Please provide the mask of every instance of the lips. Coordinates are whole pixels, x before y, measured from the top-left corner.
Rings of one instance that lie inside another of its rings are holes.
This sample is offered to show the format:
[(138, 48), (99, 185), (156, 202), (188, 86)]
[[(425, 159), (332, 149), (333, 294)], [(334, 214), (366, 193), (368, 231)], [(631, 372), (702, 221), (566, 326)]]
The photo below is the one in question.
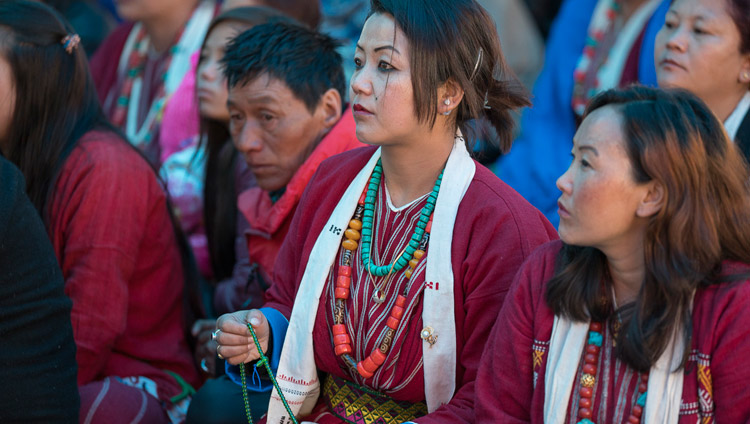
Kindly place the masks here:
[(685, 67), (676, 61), (670, 58), (666, 58), (662, 60), (659, 63), (660, 66), (670, 66), (682, 69), (686, 69)]
[(558, 199), (557, 206), (558, 204), (558, 215), (562, 218), (566, 218), (570, 216), (570, 214), (568, 211)]
[(361, 105), (359, 104), (354, 104), (352, 107), (354, 114), (371, 114), (373, 113)]

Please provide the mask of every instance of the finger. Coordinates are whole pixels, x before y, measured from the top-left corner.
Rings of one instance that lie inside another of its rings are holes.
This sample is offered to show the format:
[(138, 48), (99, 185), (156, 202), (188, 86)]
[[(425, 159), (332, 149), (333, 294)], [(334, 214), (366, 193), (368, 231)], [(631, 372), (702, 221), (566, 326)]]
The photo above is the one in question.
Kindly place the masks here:
[(235, 346), (219, 345), (217, 347), (217, 354), (220, 353), (226, 359), (238, 357), (245, 358), (251, 358), (246, 361), (256, 360), (260, 357), (254, 345)]
[(248, 317), (251, 311), (242, 311), (223, 315), (217, 320), (216, 327), (224, 333), (248, 336), (250, 335), (249, 331), (247, 328)]
[(212, 339), (212, 330), (208, 330), (208, 331), (204, 330), (199, 333), (196, 339), (198, 345), (209, 343)]
[(258, 310), (251, 310), (249, 311), (243, 311), (236, 313), (224, 315), (217, 320), (217, 328), (221, 330), (221, 333), (225, 333), (246, 336), (250, 336), (250, 333), (247, 327), (248, 322), (252, 325), (257, 333), (264, 334), (268, 334), (268, 323), (262, 312)]
[(254, 344), (254, 340), (250, 335), (242, 336), (234, 334), (227, 333), (223, 332), (219, 332), (215, 340), (218, 345), (233, 346), (245, 346), (249, 345)]
[(217, 321), (210, 319), (202, 319), (196, 321), (191, 328), (191, 332), (193, 336), (197, 336), (201, 332), (209, 330), (209, 331), (214, 329)]

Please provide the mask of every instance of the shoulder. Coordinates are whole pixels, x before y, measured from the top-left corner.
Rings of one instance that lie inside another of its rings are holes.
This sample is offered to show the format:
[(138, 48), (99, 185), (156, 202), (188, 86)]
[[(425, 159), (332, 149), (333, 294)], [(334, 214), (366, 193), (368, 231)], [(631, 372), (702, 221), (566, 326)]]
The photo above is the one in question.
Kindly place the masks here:
[(95, 61), (103, 60), (105, 57), (109, 59), (114, 54), (119, 54), (123, 49), (129, 35), (134, 26), (134, 23), (123, 23), (113, 30), (101, 44), (95, 53), (92, 57), (92, 62)]
[(95, 177), (89, 179), (89, 184), (94, 183), (105, 184), (133, 182), (131, 184), (142, 184), (156, 178), (155, 172), (148, 163), (138, 152), (116, 133), (108, 131), (90, 131), (80, 139), (63, 166), (60, 177), (62, 179), (79, 179), (83, 177)]
[(746, 307), (750, 304), (750, 264), (727, 260), (722, 263), (722, 269), (721, 278), (726, 281), (699, 288), (696, 292), (694, 300), (694, 311), (703, 317), (708, 316), (718, 319), (725, 319), (727, 313), (738, 313), (750, 319), (750, 308)]
[(476, 164), (476, 173), (459, 207), (457, 221), (463, 224), (483, 226), (488, 230), (497, 230), (507, 237), (515, 237), (521, 240), (540, 240), (529, 245), (522, 243), (526, 257), (537, 245), (557, 237), (555, 229), (538, 209), (533, 206), (518, 193), (489, 170), (480, 164)]
[(328, 158), (321, 162), (307, 189), (308, 191), (319, 189), (329, 190), (335, 187), (341, 187), (342, 191), (336, 195), (341, 195), (354, 178), (362, 169), (378, 148), (371, 146), (357, 148), (340, 153)]

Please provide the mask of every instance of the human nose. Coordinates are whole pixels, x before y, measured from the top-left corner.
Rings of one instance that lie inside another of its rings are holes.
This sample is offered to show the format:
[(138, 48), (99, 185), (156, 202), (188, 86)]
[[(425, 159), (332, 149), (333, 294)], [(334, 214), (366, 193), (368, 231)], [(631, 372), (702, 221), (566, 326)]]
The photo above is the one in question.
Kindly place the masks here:
[(207, 81), (212, 81), (216, 79), (217, 75), (217, 67), (215, 61), (208, 59), (206, 63), (201, 64), (200, 69), (200, 78)]
[(241, 153), (247, 153), (261, 150), (262, 146), (262, 140), (258, 126), (249, 120), (246, 120), (237, 131), (234, 131), (233, 140), (236, 147)]
[(556, 185), (559, 190), (565, 194), (571, 194), (572, 190), (572, 170), (573, 164), (571, 163), (567, 170), (556, 180)]
[(351, 90), (354, 95), (370, 95), (373, 91), (371, 79), (368, 73), (364, 67), (354, 71), (350, 80), (350, 86)]
[(680, 25), (671, 29), (665, 28), (663, 29), (667, 31), (666, 38), (666, 45), (667, 49), (674, 50), (681, 52), (685, 51), (687, 47), (687, 39), (686, 30), (683, 29), (684, 25)]

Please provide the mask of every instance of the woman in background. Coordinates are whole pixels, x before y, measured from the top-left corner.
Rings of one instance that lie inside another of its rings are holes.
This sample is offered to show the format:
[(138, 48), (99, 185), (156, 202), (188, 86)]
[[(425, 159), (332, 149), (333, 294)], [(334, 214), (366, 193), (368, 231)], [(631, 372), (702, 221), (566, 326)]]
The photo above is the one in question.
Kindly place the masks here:
[(678, 87), (691, 91), (704, 101), (723, 123), (729, 136), (740, 148), (746, 159), (750, 158), (750, 0), (676, 0), (670, 6), (664, 25), (656, 37), (655, 60), (659, 85), (663, 87)]
[(57, 13), (41, 3), (22, 0), (0, 1), (0, 30), (3, 34), (0, 50), (0, 60), (7, 73), (0, 97), (8, 99), (0, 110), (0, 151), (20, 168), (27, 180), (27, 193), (44, 222), (63, 273), (65, 292), (73, 302), (71, 318), (77, 348), (78, 382), (81, 398), (80, 419), (98, 422), (128, 422), (139, 417), (148, 422), (181, 422), (195, 385), (200, 381), (186, 341), (186, 329), (192, 320), (187, 302), (192, 272), (187, 247), (172, 222), (166, 196), (150, 164), (108, 124), (99, 104), (80, 40)]

